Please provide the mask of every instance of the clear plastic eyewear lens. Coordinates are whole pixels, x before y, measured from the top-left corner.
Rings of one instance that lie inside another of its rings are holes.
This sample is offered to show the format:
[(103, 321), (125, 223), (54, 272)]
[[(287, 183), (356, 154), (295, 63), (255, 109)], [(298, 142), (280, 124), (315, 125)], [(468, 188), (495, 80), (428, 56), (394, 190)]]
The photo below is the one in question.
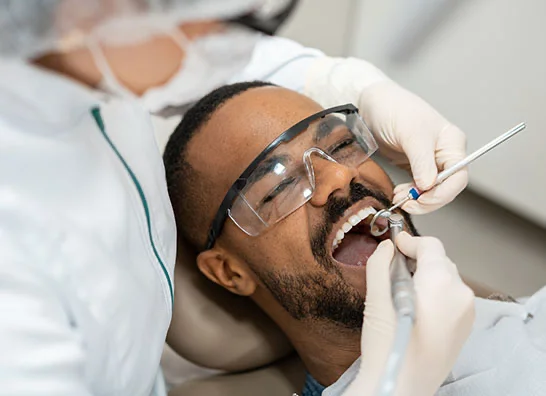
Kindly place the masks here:
[[(358, 167), (376, 151), (377, 146), (371, 133), (357, 114), (338, 114), (334, 113), (318, 119), (309, 125), (306, 131), (288, 142), (280, 144), (276, 149), (269, 153), (248, 178), (248, 181), (233, 204), (229, 213), (233, 221), (247, 234), (255, 236), (287, 217), (306, 203), (311, 198), (315, 188), (315, 171), (312, 157), (316, 156), (349, 167)], [(301, 158), (298, 162), (293, 158)]]

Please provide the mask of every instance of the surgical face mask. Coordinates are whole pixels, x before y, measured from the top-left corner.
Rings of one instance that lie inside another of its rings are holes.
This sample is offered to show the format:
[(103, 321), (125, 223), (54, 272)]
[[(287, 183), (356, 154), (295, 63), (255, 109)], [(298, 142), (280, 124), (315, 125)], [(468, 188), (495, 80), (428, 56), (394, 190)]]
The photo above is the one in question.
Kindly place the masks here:
[(100, 89), (115, 95), (136, 100), (145, 108), (152, 113), (156, 113), (168, 107), (184, 105), (196, 101), (214, 89), (228, 82), (249, 63), (259, 35), (246, 29), (233, 26), (219, 33), (212, 34), (190, 41), (177, 29), (168, 33), (186, 54), (179, 69), (166, 84), (148, 89), (142, 96), (138, 97), (123, 85), (115, 76), (108, 63), (100, 46), (96, 40), (89, 41), (89, 48), (96, 63), (104, 78), (99, 85)]

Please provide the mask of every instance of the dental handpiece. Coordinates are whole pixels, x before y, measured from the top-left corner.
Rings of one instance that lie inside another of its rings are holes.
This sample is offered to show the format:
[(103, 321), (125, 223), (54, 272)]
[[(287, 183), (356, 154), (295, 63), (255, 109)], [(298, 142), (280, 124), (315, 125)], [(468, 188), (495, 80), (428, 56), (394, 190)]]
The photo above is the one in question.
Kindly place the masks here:
[(396, 246), (395, 239), (403, 230), (404, 221), (402, 215), (395, 213), (389, 217), (388, 222), (391, 239), (395, 247), (395, 251), (390, 270), (391, 284), (391, 291), (394, 307), (397, 314), (401, 316), (408, 316), (414, 319), (415, 312), (413, 280), (407, 265), (406, 257), (402, 254)]
[(432, 187), (425, 191), (419, 191), (416, 187), (412, 187), (405, 198), (394, 205), (387, 210), (390, 212), (406, 203), (408, 200), (415, 200), (419, 198), (421, 194), (434, 188), (442, 183), (448, 178), (488, 152), (526, 128), (526, 124), (522, 122), (503, 134), (483, 146), (454, 165), (438, 174), (436, 181)]
[(389, 356), (386, 363), (384, 372), (377, 387), (376, 396), (390, 396), (394, 395), (396, 388), (396, 383), (401, 369), (404, 362), (404, 358), (409, 344), (415, 316), (415, 308), (413, 280), (407, 266), (406, 258), (397, 248), (395, 242), (396, 237), (403, 229), (403, 217), (399, 214), (392, 214), (388, 220), (388, 227), (391, 232), (391, 239), (395, 247), (395, 251), (390, 270), (392, 299), (397, 318), (396, 328), (393, 342)]

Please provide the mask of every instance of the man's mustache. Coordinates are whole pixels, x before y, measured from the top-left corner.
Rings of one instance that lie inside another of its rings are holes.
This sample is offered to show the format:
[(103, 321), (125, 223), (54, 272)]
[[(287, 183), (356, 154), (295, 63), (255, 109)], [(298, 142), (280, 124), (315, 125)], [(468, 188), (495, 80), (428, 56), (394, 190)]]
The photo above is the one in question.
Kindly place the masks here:
[[(316, 237), (315, 242), (322, 244), (326, 243), (327, 236), (331, 233), (333, 227), (343, 216), (346, 210), (357, 203), (368, 197), (374, 198), (386, 208), (392, 207), (393, 203), (382, 191), (369, 189), (361, 183), (351, 182), (350, 189), (348, 197), (329, 197), (326, 204), (324, 220), (320, 228), (320, 232)], [(398, 213), (402, 214), (411, 234), (415, 236), (420, 235), (416, 229), (408, 213), (401, 209), (397, 209)]]
[(347, 197), (329, 197), (328, 202), (327, 200), (325, 211), (324, 228), (330, 233), (334, 224), (340, 220), (347, 209), (366, 198), (371, 197), (375, 199), (385, 207), (388, 208), (392, 206), (392, 201), (387, 198), (387, 196), (380, 191), (370, 189), (362, 184), (354, 182), (351, 182), (349, 196)]

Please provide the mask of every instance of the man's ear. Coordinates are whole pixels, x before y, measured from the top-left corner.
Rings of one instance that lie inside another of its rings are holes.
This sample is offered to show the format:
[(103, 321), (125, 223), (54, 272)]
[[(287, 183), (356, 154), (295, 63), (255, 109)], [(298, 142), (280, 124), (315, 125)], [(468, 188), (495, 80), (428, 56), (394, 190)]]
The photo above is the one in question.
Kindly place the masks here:
[(251, 296), (255, 291), (257, 286), (246, 265), (245, 265), (222, 249), (214, 248), (200, 253), (197, 257), (197, 264), (199, 269), (208, 279), (221, 286), (233, 293), (244, 296)]

